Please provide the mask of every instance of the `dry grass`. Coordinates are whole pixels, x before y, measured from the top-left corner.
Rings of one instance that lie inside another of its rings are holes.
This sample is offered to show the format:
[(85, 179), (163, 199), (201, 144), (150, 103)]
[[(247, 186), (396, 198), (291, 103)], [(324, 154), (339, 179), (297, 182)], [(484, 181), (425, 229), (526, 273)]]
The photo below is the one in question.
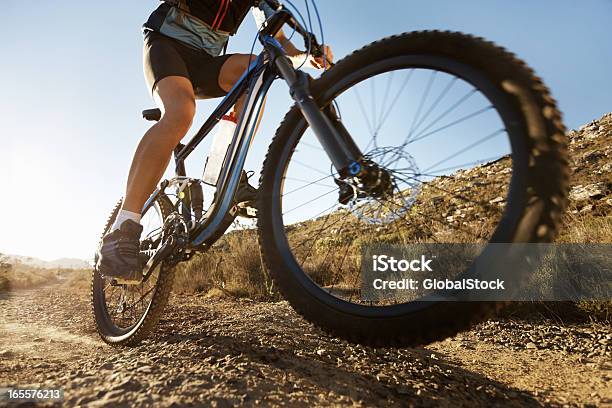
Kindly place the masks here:
[(218, 294), (223, 293), (235, 296), (261, 300), (277, 299), (278, 295), (274, 289), (272, 282), (263, 265), (257, 241), (256, 230), (242, 230), (228, 233), (209, 251), (203, 254), (196, 254), (190, 262), (179, 264), (176, 269), (174, 291), (181, 293), (203, 293)]
[[(449, 190), (487, 202), (506, 193), (510, 162), (508, 158), (504, 159), (466, 171), (459, 171), (453, 180), (437, 180), (423, 187), (419, 201), (407, 215), (402, 226), (396, 223), (381, 227), (368, 227), (353, 218), (341, 223), (335, 221), (344, 215), (341, 211), (335, 213), (328, 219), (324, 217), (286, 227), (287, 237), (295, 256), (313, 280), (323, 285), (338, 278), (333, 275), (340, 267), (359, 273), (360, 250), (362, 245), (378, 243), (399, 244), (437, 241), (442, 242), (473, 242), (461, 232), (467, 228), (487, 237), (498, 220), (498, 214), (490, 209), (474, 208), (444, 192)], [(279, 296), (262, 264), (254, 230), (242, 230), (229, 233), (207, 253), (196, 255), (191, 261), (178, 266), (175, 288), (179, 292), (242, 296), (263, 300), (279, 299)], [(572, 159), (573, 185), (586, 185), (607, 179), (602, 169), (611, 158), (606, 136), (612, 128), (612, 115), (606, 115), (598, 122), (600, 137), (594, 138), (590, 128), (570, 134), (570, 155)], [(571, 203), (557, 242), (562, 243), (612, 243), (612, 221), (609, 204), (612, 194), (597, 201)], [(550, 310), (569, 315), (568, 309), (586, 318), (612, 319), (612, 302), (542, 302), (539, 309)], [(311, 245), (301, 246), (300, 243), (316, 237)], [(590, 212), (584, 210), (586, 204), (592, 204)], [(329, 224), (334, 227), (320, 234)]]
[(4, 292), (8, 292), (11, 288), (9, 277), (9, 274), (11, 271), (12, 266), (10, 264), (3, 262), (0, 259), (0, 293)]
[[(270, 300), (279, 299), (271, 280), (263, 266), (256, 237), (256, 230), (237, 230), (228, 234), (207, 253), (197, 255), (189, 262), (179, 265), (176, 272), (175, 291), (185, 293), (198, 293), (223, 294), (246, 297), (261, 300)], [(397, 244), (422, 241), (408, 230), (377, 228), (377, 232), (366, 229), (357, 223), (346, 227), (342, 234), (327, 234), (316, 241), (314, 246), (303, 247), (294, 254), (299, 260), (304, 260), (304, 267), (312, 279), (323, 285), (329, 284), (334, 272), (343, 261), (343, 269), (354, 269), (354, 273), (359, 273), (359, 261), (361, 244), (384, 243)], [(566, 218), (558, 242), (603, 243), (612, 242), (612, 217), (601, 217), (592, 215), (570, 214)], [(289, 241), (296, 244), (317, 235), (323, 220), (313, 221), (290, 227), (287, 232)], [(611, 302), (579, 302), (586, 312), (594, 314), (605, 319), (612, 314)]]
[(574, 214), (569, 214), (566, 218), (564, 227), (561, 232), (557, 242), (562, 243), (612, 243), (612, 216), (600, 217), (590, 215)]
[(35, 267), (20, 263), (12, 264), (0, 260), (0, 293), (4, 293), (16, 290), (30, 289), (46, 285), (58, 283), (63, 283), (77, 289), (86, 289), (89, 285), (89, 277), (90, 271), (86, 270), (78, 270), (55, 268), (57, 269), (48, 269)]
[[(600, 243), (612, 243), (612, 216), (601, 217), (597, 217), (589, 215), (568, 215), (566, 225), (559, 238), (559, 242)], [(575, 306), (587, 316), (593, 319), (612, 322), (612, 300), (606, 301), (578, 301)]]
[(92, 271), (88, 269), (80, 269), (78, 270), (61, 270), (60, 273), (61, 278), (64, 282), (65, 285), (76, 290), (85, 291), (89, 290), (91, 283), (91, 275)]
[(3, 264), (0, 281), (0, 291), (27, 289), (53, 283), (58, 281), (58, 270), (53, 270), (38, 268), (20, 264), (17, 265)]

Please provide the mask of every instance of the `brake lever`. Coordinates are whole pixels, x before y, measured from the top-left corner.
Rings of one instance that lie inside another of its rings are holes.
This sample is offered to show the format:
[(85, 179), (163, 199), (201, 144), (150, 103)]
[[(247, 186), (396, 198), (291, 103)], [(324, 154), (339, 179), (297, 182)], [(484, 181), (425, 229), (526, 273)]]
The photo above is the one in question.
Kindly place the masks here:
[[(308, 33), (308, 38), (305, 38), (305, 46), (310, 49), (311, 55), (316, 58), (324, 57), (323, 46), (319, 44), (317, 40), (315, 35), (311, 33)], [(333, 67), (335, 64), (325, 54), (325, 59), (329, 67)]]

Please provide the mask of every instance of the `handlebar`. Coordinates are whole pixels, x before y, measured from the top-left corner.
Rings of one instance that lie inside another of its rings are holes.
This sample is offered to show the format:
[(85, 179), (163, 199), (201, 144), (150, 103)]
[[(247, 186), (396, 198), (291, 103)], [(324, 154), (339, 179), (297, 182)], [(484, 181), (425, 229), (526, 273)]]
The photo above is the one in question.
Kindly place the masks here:
[[(287, 9), (277, 0), (261, 0), (268, 4), (272, 8), (277, 11), (281, 11), (287, 15), (277, 24), (276, 23), (272, 29), (270, 34), (275, 35), (281, 28), (283, 24), (287, 24), (299, 34), (303, 37), (305, 47), (310, 50), (311, 55), (316, 58), (324, 56), (323, 47), (319, 43), (315, 35), (302, 26), (294, 17), (292, 13)], [(326, 57), (327, 63), (331, 66), (333, 66), (333, 62)]]

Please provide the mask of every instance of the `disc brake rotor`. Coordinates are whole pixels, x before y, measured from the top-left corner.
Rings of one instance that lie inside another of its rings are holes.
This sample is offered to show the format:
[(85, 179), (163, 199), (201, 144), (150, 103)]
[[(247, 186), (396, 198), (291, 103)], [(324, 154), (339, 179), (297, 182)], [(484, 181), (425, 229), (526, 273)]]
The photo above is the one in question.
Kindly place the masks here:
[(347, 204), (349, 211), (355, 215), (360, 221), (368, 224), (383, 225), (391, 223), (405, 215), (415, 203), (423, 183), (419, 179), (420, 172), (413, 157), (409, 154), (403, 151), (401, 147), (380, 147), (373, 150), (366, 155), (366, 160), (376, 163), (379, 169), (375, 180), (370, 180), (370, 188), (365, 188), (361, 181), (354, 178), (341, 181), (347, 184), (345, 190), (351, 189), (353, 193)]

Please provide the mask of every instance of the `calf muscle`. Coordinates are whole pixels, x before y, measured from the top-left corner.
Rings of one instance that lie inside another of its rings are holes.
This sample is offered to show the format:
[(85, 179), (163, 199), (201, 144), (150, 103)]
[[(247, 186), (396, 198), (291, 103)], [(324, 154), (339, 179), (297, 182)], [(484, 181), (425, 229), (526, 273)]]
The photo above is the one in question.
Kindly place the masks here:
[(145, 202), (163, 175), (171, 157), (173, 150), (190, 128), (195, 112), (195, 98), (191, 83), (187, 78), (179, 77), (167, 77), (160, 81), (155, 90), (155, 97), (162, 110), (162, 116), (159, 122), (154, 125), (147, 131), (136, 149), (128, 177), (124, 202), (122, 208), (125, 210), (140, 213)]

